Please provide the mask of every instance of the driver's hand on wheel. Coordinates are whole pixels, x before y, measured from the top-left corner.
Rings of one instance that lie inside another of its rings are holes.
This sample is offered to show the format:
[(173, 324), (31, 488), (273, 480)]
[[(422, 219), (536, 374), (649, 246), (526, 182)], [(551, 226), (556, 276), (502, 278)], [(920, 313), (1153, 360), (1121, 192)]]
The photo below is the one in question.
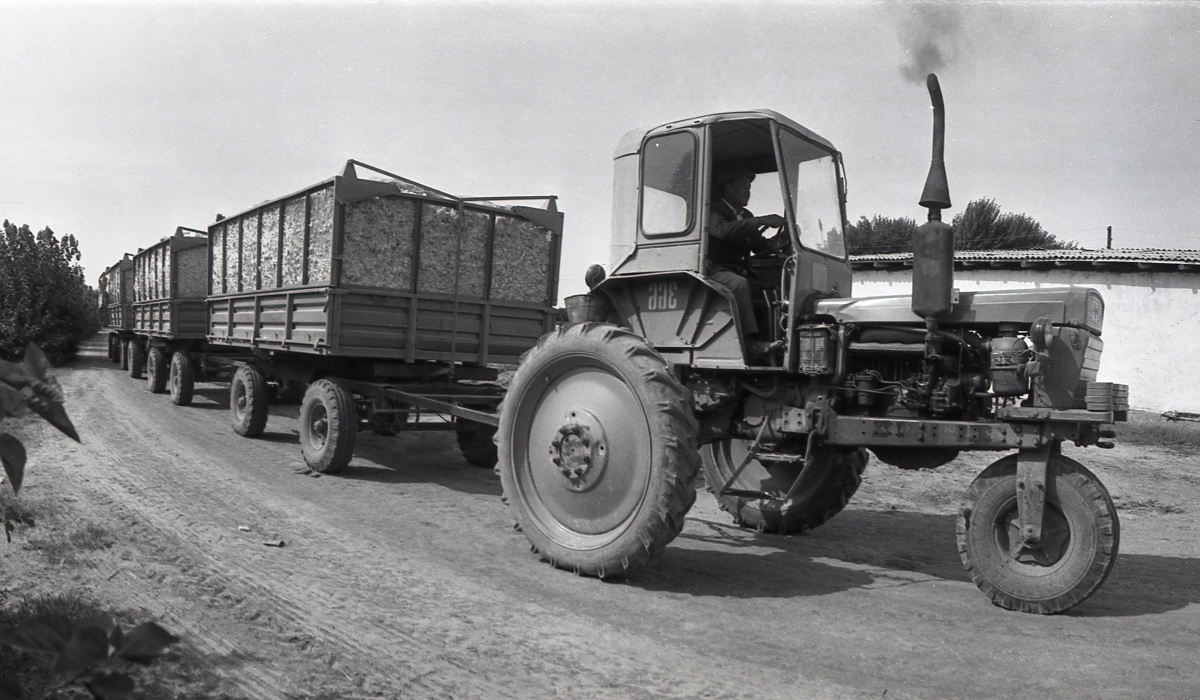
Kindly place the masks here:
[(773, 214), (757, 217), (755, 217), (757, 222), (760, 226), (764, 226), (768, 228), (781, 228), (787, 223), (783, 216)]

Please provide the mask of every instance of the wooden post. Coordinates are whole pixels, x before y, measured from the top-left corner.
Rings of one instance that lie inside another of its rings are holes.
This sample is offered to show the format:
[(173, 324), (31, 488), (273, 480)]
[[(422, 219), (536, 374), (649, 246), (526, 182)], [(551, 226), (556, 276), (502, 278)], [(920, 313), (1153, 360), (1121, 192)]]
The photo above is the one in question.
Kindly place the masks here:
[(1107, 240), (1106, 249), (1112, 249), (1112, 226), (1107, 226)]

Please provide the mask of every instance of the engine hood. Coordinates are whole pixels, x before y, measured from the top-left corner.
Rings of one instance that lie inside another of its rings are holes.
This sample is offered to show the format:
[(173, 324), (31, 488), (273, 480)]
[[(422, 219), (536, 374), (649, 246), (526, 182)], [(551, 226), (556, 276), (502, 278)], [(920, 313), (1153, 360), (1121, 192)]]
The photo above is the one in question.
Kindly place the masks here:
[[(1060, 288), (999, 291), (961, 292), (949, 315), (938, 321), (944, 324), (962, 324), (970, 326), (1010, 323), (1029, 324), (1041, 317), (1048, 317), (1053, 324), (1085, 328), (1099, 334), (1102, 328), (1103, 301), (1098, 291), (1087, 288)], [(821, 300), (815, 305), (814, 314), (831, 317), (838, 323), (924, 325), (924, 321), (911, 310), (911, 297), (906, 295), (857, 299), (835, 298)], [(1092, 314), (1089, 320), (1089, 296)]]

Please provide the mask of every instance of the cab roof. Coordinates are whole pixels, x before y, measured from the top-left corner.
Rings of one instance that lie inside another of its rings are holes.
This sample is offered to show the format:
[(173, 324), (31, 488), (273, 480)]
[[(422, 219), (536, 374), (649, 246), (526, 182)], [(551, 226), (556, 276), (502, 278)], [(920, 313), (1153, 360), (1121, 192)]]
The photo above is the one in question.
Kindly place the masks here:
[(676, 129), (729, 121), (765, 119), (774, 121), (796, 132), (807, 139), (827, 148), (831, 151), (838, 152), (831, 142), (776, 111), (765, 109), (716, 113), (687, 119), (673, 121), (649, 128), (634, 129), (623, 135), (619, 141), (613, 158), (636, 154), (645, 138), (650, 135), (669, 132)]

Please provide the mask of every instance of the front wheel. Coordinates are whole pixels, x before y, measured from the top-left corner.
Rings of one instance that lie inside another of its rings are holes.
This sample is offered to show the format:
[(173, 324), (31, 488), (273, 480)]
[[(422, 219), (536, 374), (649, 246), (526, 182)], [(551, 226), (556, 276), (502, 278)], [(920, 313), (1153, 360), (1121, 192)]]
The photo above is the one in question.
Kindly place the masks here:
[[(845, 450), (815, 445), (814, 462), (791, 498), (785, 501), (719, 494), (722, 488), (747, 455), (751, 441), (739, 439), (716, 441), (701, 451), (707, 487), (717, 499), (721, 509), (730, 513), (737, 524), (760, 531), (779, 534), (798, 534), (822, 525), (842, 510), (860, 486), (861, 478), (869, 459), (863, 448)], [(755, 458), (751, 460), (731, 485), (733, 489), (785, 494), (791, 489), (803, 466), (804, 461), (766, 461)]]
[(310, 385), (304, 396), (300, 411), (300, 439), (303, 456), (308, 467), (317, 473), (336, 473), (345, 468), (352, 459), (358, 430), (359, 420), (353, 395), (342, 385), (327, 379), (320, 379)]
[(1119, 547), (1119, 520), (1112, 499), (1097, 477), (1079, 463), (1058, 454), (1048, 464), (1042, 540), (1034, 548), (1022, 544), (1019, 530), (1016, 481), (1017, 457), (1012, 454), (990, 465), (975, 479), (967, 492), (957, 520), (957, 543), (963, 564), (977, 586), (997, 605), (1006, 609), (1045, 614), (1057, 613), (1079, 604), (1095, 592), (1111, 572)]
[(698, 426), (690, 411), (689, 396), (671, 372), (668, 362), (641, 337), (611, 325), (589, 323), (566, 327), (544, 337), (522, 359), (502, 405), (498, 433), (498, 467), (505, 498), (519, 526), (541, 558), (558, 567), (600, 577), (624, 573), (658, 554), (682, 530), (685, 514), (695, 501), (694, 480), (698, 465), (697, 440)]

